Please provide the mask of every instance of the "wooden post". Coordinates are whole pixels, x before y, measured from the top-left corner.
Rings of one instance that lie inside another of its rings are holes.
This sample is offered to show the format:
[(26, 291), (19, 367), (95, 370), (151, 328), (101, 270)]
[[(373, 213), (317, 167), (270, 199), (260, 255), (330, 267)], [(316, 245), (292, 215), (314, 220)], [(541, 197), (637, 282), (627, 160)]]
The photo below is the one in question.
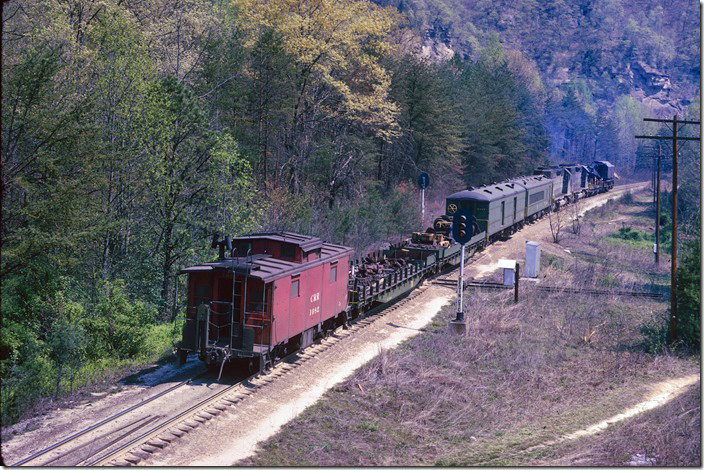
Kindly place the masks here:
[(514, 293), (514, 302), (518, 303), (519, 293), (519, 282), (520, 276), (519, 272), (520, 270), (520, 266), (518, 262), (517, 261), (515, 268), (515, 272)]

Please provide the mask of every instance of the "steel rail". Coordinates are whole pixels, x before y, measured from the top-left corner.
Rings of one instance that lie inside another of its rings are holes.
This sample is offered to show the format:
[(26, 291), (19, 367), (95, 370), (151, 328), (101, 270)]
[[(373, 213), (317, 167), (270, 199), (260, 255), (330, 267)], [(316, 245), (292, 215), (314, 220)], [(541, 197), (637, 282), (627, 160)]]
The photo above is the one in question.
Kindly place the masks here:
[[(581, 289), (579, 288), (554, 286), (534, 286), (539, 290), (551, 292), (577, 293), (582, 294), (589, 294), (612, 295), (657, 298), (663, 298), (664, 294), (654, 292), (632, 291), (608, 290), (588, 288)], [(472, 281), (464, 283), (465, 287), (489, 288), (498, 289), (512, 289), (514, 286), (506, 286), (500, 283), (488, 281)]]
[(81, 459), (76, 465), (84, 464), (88, 459), (93, 457), (101, 452), (106, 449), (112, 446), (126, 437), (140, 429), (147, 426), (157, 420), (160, 416), (152, 416), (146, 421), (142, 423), (133, 429), (126, 432), (114, 439), (105, 444), (91, 454)]
[[(198, 402), (190, 407), (186, 410), (181, 412), (134, 438), (122, 445), (91, 461), (86, 463), (85, 466), (98, 466), (112, 459), (127, 449), (135, 446), (156, 436), (166, 429), (175, 422), (186, 419), (190, 416), (205, 408), (227, 393), (238, 387), (242, 387), (244, 382), (249, 382), (261, 374), (257, 372), (242, 380), (223, 389)], [(280, 362), (295, 355), (300, 351), (285, 357)]]
[[(43, 463), (42, 466), (48, 466), (52, 463), (65, 457), (68, 455), (95, 443), (96, 439), (84, 443), (78, 446), (67, 451), (66, 453), (58, 455)], [(151, 416), (147, 415), (132, 421), (131, 422), (116, 429), (111, 433), (116, 433), (121, 431), (138, 423), (150, 417)]]
[(13, 466), (21, 466), (28, 462), (32, 461), (53, 450), (63, 446), (70, 442), (115, 420), (120, 417), (153, 401), (181, 387), (190, 383), (195, 379), (204, 375), (208, 372), (202, 372), (202, 373), (188, 379), (165, 390), (114, 415), (108, 417), (99, 422), (72, 435), (46, 448), (36, 452), (12, 465)]

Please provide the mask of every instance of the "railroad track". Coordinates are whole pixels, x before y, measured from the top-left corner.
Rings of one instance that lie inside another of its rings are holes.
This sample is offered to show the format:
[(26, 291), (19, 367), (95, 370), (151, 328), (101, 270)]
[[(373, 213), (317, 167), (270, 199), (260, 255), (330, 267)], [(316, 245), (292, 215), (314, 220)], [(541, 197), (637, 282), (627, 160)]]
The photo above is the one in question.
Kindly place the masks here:
[[(535, 288), (539, 290), (548, 292), (567, 293), (585, 294), (594, 295), (612, 295), (621, 296), (644, 297), (648, 298), (661, 299), (665, 297), (664, 293), (660, 293), (637, 291), (629, 291), (602, 289), (584, 288), (578, 288), (555, 286), (536, 285)], [(471, 287), (480, 288), (513, 290), (514, 286), (506, 286), (501, 283), (492, 281), (465, 281), (463, 284), (464, 288)], [(456, 281), (446, 280), (438, 280), (433, 283), (445, 286), (456, 287)]]
[[(332, 347), (339, 342), (368, 326), (403, 306), (423, 293), (428, 288), (426, 284), (420, 286), (392, 304), (374, 309), (355, 319), (347, 329), (338, 329), (334, 333), (303, 350), (279, 362), (266, 375), (256, 374), (209, 397), (176, 416), (160, 423), (126, 443), (88, 462), (90, 466), (107, 465), (125, 466), (137, 464), (148, 459), (154, 453), (165, 448), (173, 441), (231, 408), (263, 387), (302, 365), (309, 360)], [(458, 268), (452, 268), (427, 279), (448, 280)], [(487, 255), (475, 253), (465, 264), (473, 264)]]
[[(119, 418), (129, 413), (139, 409), (152, 402), (180, 388), (205, 375), (206, 371), (194, 376), (168, 388), (138, 403), (73, 434), (54, 444), (30, 455), (13, 464), (12, 466), (21, 466), (36, 460), (50, 452), (65, 446), (75, 441), (81, 437), (89, 433), (105, 427), (109, 424), (114, 422)], [(45, 465), (50, 462), (54, 462), (64, 456), (57, 456), (44, 463)], [(67, 454), (85, 447), (85, 444), (70, 450)], [(122, 430), (120, 427), (117, 431)]]
[[(173, 442), (236, 405), (255, 393), (261, 388), (273, 382), (278, 378), (301, 366), (306, 362), (358, 331), (368, 326), (409, 302), (426, 290), (427, 286), (420, 286), (401, 299), (392, 304), (357, 318), (347, 329), (340, 328), (327, 337), (320, 340), (302, 351), (295, 353), (279, 362), (265, 374), (258, 373), (203, 400), (175, 416), (158, 424), (118, 447), (87, 462), (89, 466), (109, 465), (122, 466), (135, 465), (148, 459), (156, 452), (165, 448)], [(436, 276), (446, 275), (446, 273), (441, 273)]]

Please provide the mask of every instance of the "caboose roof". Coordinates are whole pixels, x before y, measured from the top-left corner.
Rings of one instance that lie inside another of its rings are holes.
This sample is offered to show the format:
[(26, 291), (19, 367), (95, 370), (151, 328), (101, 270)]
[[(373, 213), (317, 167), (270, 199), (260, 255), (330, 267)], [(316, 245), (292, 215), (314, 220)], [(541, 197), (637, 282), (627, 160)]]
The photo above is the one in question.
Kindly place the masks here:
[(290, 232), (282, 232), (261, 232), (253, 233), (237, 237), (235, 237), (233, 241), (239, 241), (264, 239), (288, 243), (293, 244), (301, 248), (305, 253), (322, 247), (323, 243), (321, 239), (317, 237), (303, 235)]
[[(351, 248), (321, 241), (321, 257), (309, 262), (300, 263), (274, 258), (269, 254), (258, 254), (248, 257), (233, 257), (197, 265), (182, 269), (180, 273), (203, 272), (220, 270), (233, 271), (237, 274), (261, 280), (266, 283), (282, 277), (294, 275), (323, 263), (328, 263), (353, 252)], [(240, 239), (248, 237), (237, 237)]]

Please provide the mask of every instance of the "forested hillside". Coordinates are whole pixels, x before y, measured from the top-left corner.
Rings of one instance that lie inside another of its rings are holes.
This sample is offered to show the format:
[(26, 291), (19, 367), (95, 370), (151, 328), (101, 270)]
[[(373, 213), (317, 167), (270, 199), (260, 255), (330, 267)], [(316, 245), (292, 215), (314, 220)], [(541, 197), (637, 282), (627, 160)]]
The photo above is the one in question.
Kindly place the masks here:
[[(440, 200), (452, 191), (525, 173), (553, 158), (563, 160), (612, 159), (628, 174), (635, 165), (634, 132), (642, 115), (641, 101), (627, 88), (612, 95), (595, 85), (595, 77), (628, 64), (615, 51), (624, 46), (615, 32), (612, 49), (602, 48), (603, 28), (588, 29), (601, 57), (589, 59), (573, 50), (588, 39), (577, 37), (540, 36), (539, 25), (521, 23), (529, 4), (547, 20), (563, 24), (563, 11), (535, 1), (516, 10), (490, 2), (481, 5), (440, 3), (441, 11), (419, 1), (383, 6), (364, 0), (27, 0), (2, 2), (2, 320), (0, 355), (3, 419), (12, 420), (38, 398), (60, 394), (100, 378), (106, 369), (152, 359), (171, 346), (172, 332), (178, 333), (178, 270), (214, 256), (209, 244), (214, 234), (237, 235), (259, 229), (286, 229), (314, 235), (362, 250), (385, 239), (422, 228), (414, 180), (421, 170), (431, 173), (431, 199)], [(676, 20), (664, 20), (663, 47), (644, 52), (648, 30), (634, 35), (633, 55), (698, 80), (699, 69), (685, 63), (696, 48), (687, 37), (692, 21), (681, 8)], [(441, 60), (418, 51), (423, 25), (434, 25), (434, 34), (449, 30), (464, 53)], [(622, 32), (620, 16), (596, 9), (587, 17), (612, 23), (611, 28)], [(568, 63), (570, 75), (557, 87), (553, 72)], [(696, 97), (677, 84), (681, 104)], [(646, 9), (644, 28), (660, 17)], [(676, 54), (668, 57), (669, 41), (676, 41)]]
[(455, 52), (470, 57), (477, 57), (488, 42), (498, 36), (506, 49), (518, 51), (538, 69), (546, 90), (545, 125), (550, 136), (549, 155), (553, 161), (582, 161), (599, 155), (617, 160), (631, 170), (635, 165), (633, 158), (637, 145), (629, 136), (642, 129), (641, 117), (645, 115), (670, 118), (698, 99), (700, 70), (700, 22), (698, 2), (662, 0), (588, 0), (570, 1), (556, 0), (498, 1), (476, 0), (377, 0), (379, 4), (396, 6), (408, 20), (407, 26), (420, 38), (417, 48), (421, 53), (441, 61)]

